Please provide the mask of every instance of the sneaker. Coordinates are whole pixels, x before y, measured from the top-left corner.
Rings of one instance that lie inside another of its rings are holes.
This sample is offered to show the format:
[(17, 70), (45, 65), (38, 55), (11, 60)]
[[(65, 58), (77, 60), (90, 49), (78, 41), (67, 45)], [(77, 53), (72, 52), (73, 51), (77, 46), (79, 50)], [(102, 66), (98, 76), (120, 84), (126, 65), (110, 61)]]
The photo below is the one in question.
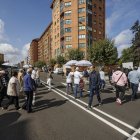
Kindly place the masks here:
[(116, 101), (120, 106), (122, 103), (121, 101), (118, 97)]
[(85, 107), (89, 110), (92, 110), (92, 107), (88, 105), (88, 106)]
[(102, 102), (99, 102), (99, 106), (102, 106)]

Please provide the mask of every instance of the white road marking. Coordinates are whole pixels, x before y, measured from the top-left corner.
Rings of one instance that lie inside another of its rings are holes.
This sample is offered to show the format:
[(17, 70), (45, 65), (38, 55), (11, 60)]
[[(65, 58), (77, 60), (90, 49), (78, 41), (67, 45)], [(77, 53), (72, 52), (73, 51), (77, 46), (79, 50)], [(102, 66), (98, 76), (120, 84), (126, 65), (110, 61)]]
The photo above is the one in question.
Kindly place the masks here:
[[(109, 126), (113, 128), (122, 134), (129, 138), (130, 136), (131, 138), (131, 135), (122, 129), (116, 126), (110, 122), (106, 120), (98, 115), (89, 110), (88, 110), (84, 107), (74, 101), (67, 97), (63, 95), (57, 91), (55, 89), (57, 88), (51, 90), (53, 91), (59, 95), (66, 99), (77, 106), (82, 109), (86, 112), (90, 114), (95, 117)], [(46, 86), (46, 82), (42, 81), (42, 82), (46, 88), (47, 87), (49, 86)], [(132, 140), (139, 140), (137, 138), (133, 137)]]
[[(135, 131), (137, 131), (137, 129), (130, 125), (120, 120), (113, 116), (108, 114), (103, 111), (101, 111), (101, 110), (94, 107), (93, 108), (93, 109), (102, 114), (115, 121), (125, 126), (126, 127)], [(87, 106), (88, 104), (81, 100), (77, 99), (76, 100), (83, 104)], [(58, 89), (59, 91), (65, 94), (67, 93)], [(71, 96), (69, 97), (74, 98), (73, 96), (69, 95), (67, 96)], [(64, 84), (66, 83), (61, 83)]]
[(140, 134), (140, 128), (132, 134), (127, 140), (132, 140), (134, 136), (135, 137), (139, 132)]

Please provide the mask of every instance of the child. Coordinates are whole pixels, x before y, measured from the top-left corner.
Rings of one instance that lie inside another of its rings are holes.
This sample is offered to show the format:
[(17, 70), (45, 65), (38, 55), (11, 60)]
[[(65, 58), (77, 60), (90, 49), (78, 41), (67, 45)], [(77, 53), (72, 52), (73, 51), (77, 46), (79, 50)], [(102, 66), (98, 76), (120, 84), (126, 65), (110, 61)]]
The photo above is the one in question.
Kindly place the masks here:
[(84, 86), (84, 81), (81, 77), (79, 84), (79, 87), (80, 97), (84, 96), (83, 95), (82, 90), (83, 92)]

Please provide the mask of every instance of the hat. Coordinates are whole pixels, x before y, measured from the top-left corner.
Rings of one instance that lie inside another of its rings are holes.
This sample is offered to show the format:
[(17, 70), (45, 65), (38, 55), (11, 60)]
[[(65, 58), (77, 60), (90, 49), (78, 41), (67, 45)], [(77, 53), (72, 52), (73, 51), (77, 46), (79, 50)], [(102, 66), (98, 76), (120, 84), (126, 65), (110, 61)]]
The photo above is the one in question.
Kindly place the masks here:
[(76, 69), (78, 72), (79, 68), (80, 67), (76, 67), (75, 71)]
[(136, 66), (134, 66), (134, 70), (137, 70), (139, 68)]

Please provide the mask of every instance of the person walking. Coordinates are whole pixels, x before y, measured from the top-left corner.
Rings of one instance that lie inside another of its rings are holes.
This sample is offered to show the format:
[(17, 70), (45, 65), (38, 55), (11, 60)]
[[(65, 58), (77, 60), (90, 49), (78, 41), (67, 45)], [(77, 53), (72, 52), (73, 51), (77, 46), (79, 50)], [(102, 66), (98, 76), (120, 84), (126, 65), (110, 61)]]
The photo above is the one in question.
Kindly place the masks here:
[(1, 70), (0, 73), (0, 84), (1, 82), (0, 86), (1, 84), (0, 91), (0, 108), (2, 103), (2, 102), (5, 96), (6, 97), (9, 99), (9, 96), (7, 94), (7, 90), (9, 79), (8, 75), (6, 74), (4, 70)]
[(121, 71), (121, 69), (119, 66), (116, 71), (113, 73), (112, 78), (112, 82), (114, 85), (116, 89), (116, 102), (120, 104), (121, 106), (122, 102), (123, 98), (124, 98), (125, 92), (125, 87), (127, 83), (127, 78), (125, 73)]
[(8, 86), (7, 93), (9, 97), (9, 99), (8, 103), (4, 105), (2, 109), (6, 109), (4, 110), (8, 109), (9, 105), (12, 105), (10, 104), (14, 103), (16, 110), (21, 110), (21, 108), (19, 106), (19, 100), (18, 95), (19, 97), (20, 87), (19, 82), (17, 78), (18, 77), (18, 73), (15, 71), (14, 71), (10, 80), (8, 84)]
[[(77, 98), (77, 94), (79, 90), (79, 85), (80, 79), (84, 76), (79, 72), (79, 68), (77, 66), (74, 73), (74, 94), (75, 100)], [(81, 93), (80, 96), (81, 97), (82, 97)]]
[(51, 83), (53, 78), (52, 74), (52, 70), (50, 69), (49, 68), (48, 73), (47, 83), (49, 87), (49, 92), (51, 89)]
[(100, 77), (99, 71), (98, 73), (95, 69), (95, 66), (92, 66), (91, 68), (91, 72), (89, 76), (90, 91), (89, 98), (88, 108), (91, 109), (92, 102), (93, 100), (93, 96), (96, 94), (99, 104), (99, 106), (103, 104), (102, 103), (99, 91)]
[(20, 69), (18, 73), (18, 79), (20, 87), (20, 93), (23, 97), (23, 81), (24, 73), (23, 69)]
[(103, 89), (104, 91), (105, 85), (105, 76), (104, 69), (102, 67), (99, 73), (100, 75), (100, 80), (101, 78), (100, 83), (100, 89), (102, 90)]
[(23, 80), (24, 82), (24, 92), (27, 97), (24, 104), (23, 104), (22, 108), (26, 110), (27, 110), (28, 113), (31, 113), (32, 111), (32, 107), (33, 93), (34, 89), (35, 90), (33, 78), (32, 80), (31, 76), (32, 72), (32, 68), (31, 68), (27, 69), (27, 71), (26, 75), (25, 75)]
[(139, 87), (140, 78), (140, 74), (137, 70), (139, 69), (137, 68), (139, 67), (135, 66), (133, 71), (130, 71), (128, 75), (128, 78), (130, 82), (130, 86), (132, 90), (131, 100), (134, 101), (136, 98), (137, 100), (138, 85)]
[(71, 70), (72, 69), (68, 69), (66, 73), (66, 85), (67, 83), (66, 89), (66, 93), (69, 94), (70, 94), (69, 87), (71, 87), (71, 91), (73, 94), (73, 87), (72, 82), (72, 78), (74, 74)]

